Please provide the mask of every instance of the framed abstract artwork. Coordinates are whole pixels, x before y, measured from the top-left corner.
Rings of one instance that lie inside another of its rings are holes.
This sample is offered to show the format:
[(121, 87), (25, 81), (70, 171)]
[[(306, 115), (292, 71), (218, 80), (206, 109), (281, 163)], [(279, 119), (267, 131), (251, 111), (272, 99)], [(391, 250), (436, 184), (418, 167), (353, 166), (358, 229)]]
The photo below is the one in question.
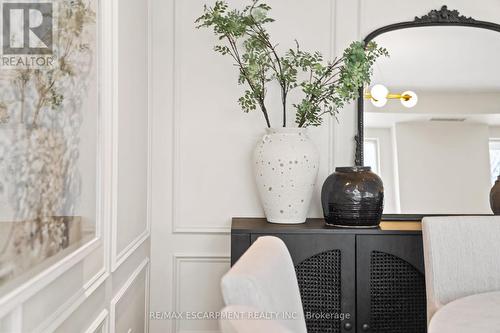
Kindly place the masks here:
[(22, 1), (0, 0), (2, 10), (0, 72), (0, 296), (96, 238), (99, 200), (99, 80), (98, 0), (66, 0)]

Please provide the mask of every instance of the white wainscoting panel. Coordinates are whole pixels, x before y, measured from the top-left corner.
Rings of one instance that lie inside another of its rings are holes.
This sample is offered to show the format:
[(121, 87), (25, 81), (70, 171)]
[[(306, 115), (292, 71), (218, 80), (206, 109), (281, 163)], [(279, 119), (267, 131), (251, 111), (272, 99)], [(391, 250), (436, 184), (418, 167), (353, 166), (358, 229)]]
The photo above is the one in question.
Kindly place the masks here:
[(57, 312), (45, 320), (46, 324), (35, 330), (37, 332), (54, 332), (61, 333), (73, 331), (76, 332), (85, 332), (106, 309), (106, 285), (103, 284), (93, 291), (81, 295), (74, 300), (72, 304), (68, 304), (65, 310)]
[[(69, 309), (76, 309), (83, 301), (86, 297), (86, 292), (90, 293), (94, 290), (86, 290), (82, 287), (86, 284), (85, 275), (85, 260), (74, 266), (54, 281), (25, 301), (23, 305), (23, 330), (28, 332), (37, 331), (45, 331), (57, 320), (72, 313)], [(99, 274), (106, 279), (106, 275), (102, 275), (100, 270), (95, 275)], [(101, 279), (99, 284), (104, 281)]]
[[(113, 322), (115, 328), (125, 324), (137, 328), (134, 332), (148, 332), (148, 322), (146, 318), (149, 300), (149, 240), (150, 158), (151, 154), (149, 98), (150, 1), (114, 0), (99, 0), (99, 68), (101, 72), (99, 80), (100, 118), (98, 157), (99, 161), (98, 174), (97, 237), (92, 241), (64, 258), (0, 300), (0, 332), (18, 333), (23, 332), (108, 332), (109, 316), (111, 309), (117, 313), (123, 313), (125, 303), (121, 303), (122, 309), (112, 299), (112, 291), (120, 281), (130, 281), (130, 290), (120, 299), (134, 302), (131, 298), (137, 294), (142, 301), (134, 309), (134, 316), (123, 318), (115, 316)], [(130, 267), (129, 259), (145, 262), (137, 276)], [(115, 270), (122, 262), (125, 269), (111, 272), (112, 263)]]
[[(101, 304), (106, 301), (103, 284), (110, 275), (107, 270), (104, 274), (100, 275), (98, 279), (88, 287), (85, 286), (62, 304), (49, 316), (40, 323), (34, 331), (50, 333), (60, 329), (60, 326), (67, 321), (71, 321), (71, 327), (77, 327), (77, 322), (82, 326), (88, 323), (88, 313), (92, 311), (83, 312), (90, 306), (88, 304), (92, 301), (94, 304), (91, 309), (95, 311), (99, 306)], [(80, 313), (85, 313), (85, 315), (80, 315)]]
[(2, 318), (0, 320), (0, 332), (11, 333), (23, 332), (22, 331), (22, 309), (20, 305), (19, 307), (15, 309), (10, 313), (6, 315)]
[(95, 319), (91, 324), (85, 331), (85, 333), (107, 333), (108, 331), (108, 310), (104, 309)]
[(149, 260), (146, 258), (136, 269), (111, 301), (110, 310), (110, 333), (133, 332), (147, 332), (149, 324), (147, 312), (149, 307), (148, 287), (149, 281)]
[(148, 186), (150, 163), (149, 93), (149, 20), (136, 20), (137, 17), (149, 17), (149, 1), (121, 0), (116, 2), (118, 6), (115, 11), (116, 27), (120, 32), (120, 37), (114, 42), (118, 51), (115, 65), (117, 73), (116, 98), (116, 106), (119, 110), (115, 137), (117, 141), (116, 156), (116, 191), (115, 214), (113, 218), (113, 229), (112, 268), (113, 272), (149, 235), (149, 186)]
[[(221, 310), (224, 306), (220, 289), (220, 278), (229, 270), (230, 258), (224, 255), (195, 255), (175, 254), (173, 262), (173, 300), (172, 311), (186, 314), (186, 312), (212, 312)], [(218, 323), (214, 320), (195, 320), (172, 320), (172, 332), (211, 331), (218, 331)]]

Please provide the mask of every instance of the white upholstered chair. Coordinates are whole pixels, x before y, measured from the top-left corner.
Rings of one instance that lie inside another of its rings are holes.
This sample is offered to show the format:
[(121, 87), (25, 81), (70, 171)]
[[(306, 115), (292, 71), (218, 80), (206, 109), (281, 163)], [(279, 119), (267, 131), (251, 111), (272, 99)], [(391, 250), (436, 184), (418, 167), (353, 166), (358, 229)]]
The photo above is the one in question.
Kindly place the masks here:
[(285, 244), (278, 238), (270, 236), (264, 236), (258, 238), (233, 266), (227, 274), (222, 278), (221, 285), (223, 297), (226, 305), (241, 305), (253, 307), (267, 313), (276, 314), (278, 323), (293, 333), (307, 333), (297, 279), (293, 263)]
[(500, 292), (488, 292), (464, 297), (449, 303), (436, 312), (432, 319), (428, 328), (428, 333), (496, 333), (500, 332)]
[(221, 310), (221, 318), (219, 322), (222, 333), (293, 333), (278, 322), (274, 320), (259, 319), (259, 315), (260, 311), (258, 309), (251, 307), (239, 305), (230, 305)]
[(431, 217), (423, 219), (423, 235), (427, 298), (427, 309), (429, 322), (439, 309), (451, 302), (467, 296), (494, 291), (500, 291), (500, 216), (476, 216), (472, 217)]

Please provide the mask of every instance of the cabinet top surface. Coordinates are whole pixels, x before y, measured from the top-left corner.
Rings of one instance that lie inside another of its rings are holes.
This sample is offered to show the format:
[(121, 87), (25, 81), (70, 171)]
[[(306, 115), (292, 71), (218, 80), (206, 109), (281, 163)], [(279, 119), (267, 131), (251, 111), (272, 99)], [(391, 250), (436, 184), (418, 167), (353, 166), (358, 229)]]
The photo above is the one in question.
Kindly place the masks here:
[(326, 233), (349, 234), (421, 234), (421, 222), (395, 221), (382, 221), (379, 228), (342, 228), (326, 226), (323, 219), (318, 218), (308, 219), (305, 223), (299, 224), (280, 224), (270, 223), (264, 218), (242, 218), (238, 217), (232, 219), (231, 233), (263, 233), (267, 234), (272, 233)]

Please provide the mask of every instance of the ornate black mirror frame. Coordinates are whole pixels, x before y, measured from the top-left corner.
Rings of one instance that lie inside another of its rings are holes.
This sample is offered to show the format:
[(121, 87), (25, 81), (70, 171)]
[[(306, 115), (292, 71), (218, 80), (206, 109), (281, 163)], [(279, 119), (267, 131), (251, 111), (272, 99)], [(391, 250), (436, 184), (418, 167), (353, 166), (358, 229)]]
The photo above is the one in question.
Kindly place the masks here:
[[(421, 17), (417, 17), (412, 21), (402, 22), (389, 25), (380, 28), (370, 33), (364, 39), (365, 45), (379, 35), (395, 30), (433, 26), (462, 26), (485, 29), (500, 32), (500, 24), (489, 22), (476, 20), (470, 17), (463, 16), (456, 10), (449, 10), (445, 4), (440, 10), (431, 10), (428, 14)], [(360, 87), (357, 105), (358, 122), (357, 127), (358, 132), (355, 138), (356, 145), (355, 158), (355, 166), (363, 166), (364, 162), (364, 153), (363, 149), (364, 135), (364, 87)]]
[[(491, 30), (500, 32), (500, 24), (485, 21), (481, 21), (461, 15), (457, 10), (449, 10), (446, 4), (438, 10), (432, 10), (426, 15), (420, 17), (416, 17), (413, 21), (402, 22), (389, 25), (380, 28), (367, 35), (364, 40), (365, 44), (382, 34), (395, 30), (433, 26), (463, 26)], [(360, 87), (357, 105), (358, 122), (357, 127), (358, 132), (355, 138), (356, 145), (355, 158), (355, 166), (363, 166), (364, 162), (363, 141), (364, 143), (364, 87)], [(420, 221), (425, 216), (431, 216), (454, 215), (454, 214), (387, 214), (383, 214), (383, 220), (389, 221), (393, 220), (400, 221)]]

